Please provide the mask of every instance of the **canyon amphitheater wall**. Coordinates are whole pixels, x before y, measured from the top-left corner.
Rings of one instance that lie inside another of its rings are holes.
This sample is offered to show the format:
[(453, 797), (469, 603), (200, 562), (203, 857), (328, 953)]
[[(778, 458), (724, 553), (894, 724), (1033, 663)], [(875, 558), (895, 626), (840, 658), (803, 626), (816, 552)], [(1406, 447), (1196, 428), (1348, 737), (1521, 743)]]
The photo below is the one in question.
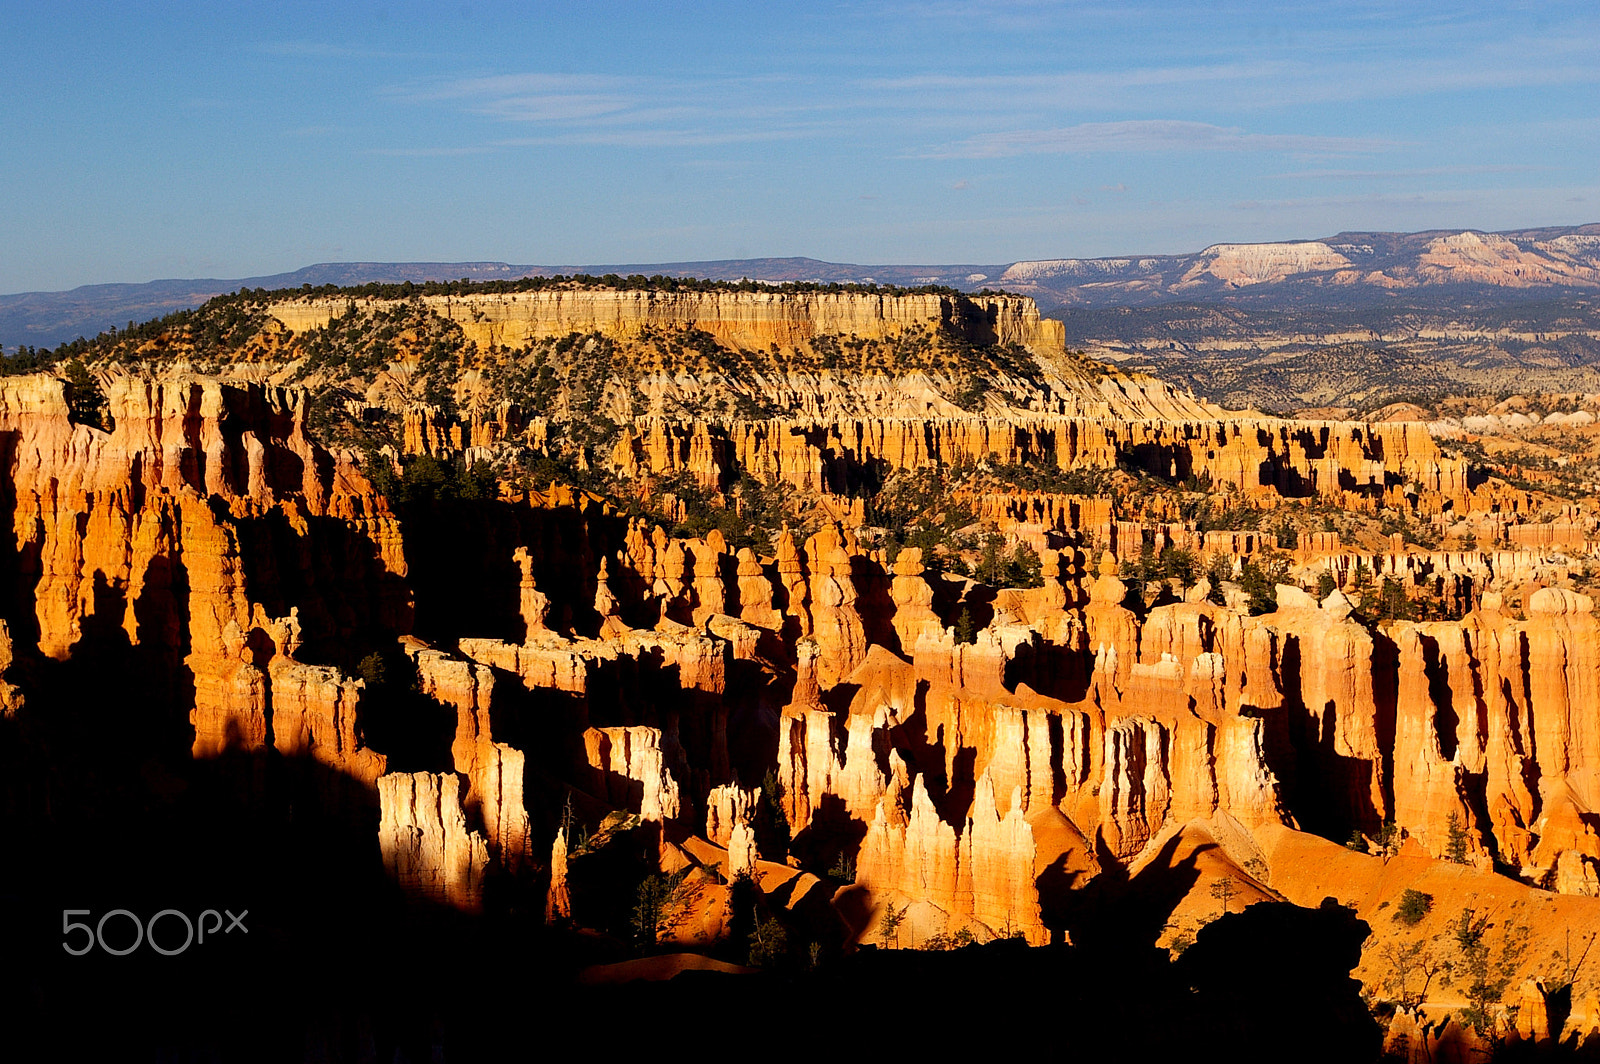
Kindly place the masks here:
[[(1064, 350), (1064, 331), (1060, 322), (1042, 319), (1032, 299), (1013, 296), (958, 297), (934, 294), (790, 293), (766, 292), (613, 290), (575, 288), (514, 293), (422, 297), (428, 309), (460, 325), (469, 340), (481, 346), (520, 346), (532, 340), (595, 332), (614, 337), (636, 336), (644, 329), (692, 325), (730, 346), (751, 348), (794, 347), (824, 335), (854, 336), (863, 339), (890, 339), (931, 322), (951, 326), (972, 343), (1019, 344), (1042, 353)], [(276, 303), (271, 313), (296, 333), (325, 325), (352, 305), (368, 306), (386, 301), (331, 298)]]
[[(326, 797), (369, 828), (388, 873), (417, 897), (470, 910), (484, 906), (484, 882), (502, 870), (533, 878), (550, 918), (583, 922), (595, 914), (607, 840), (630, 833), (660, 873), (685, 872), (696, 884), (663, 918), (662, 940), (712, 942), (731, 933), (731, 891), (747, 872), (773, 916), (809, 939), (873, 940), (893, 910), (900, 944), (1019, 935), (1036, 944), (1072, 936), (1084, 889), (1207, 842), (1192, 894), (1224, 878), (1250, 900), (1307, 891), (1303, 837), (1380, 846), (1393, 825), (1415, 860), (1462, 856), (1474, 874), (1536, 893), (1600, 896), (1600, 634), (1590, 598), (1562, 586), (1526, 587), (1520, 611), (1486, 590), (1461, 622), (1371, 623), (1337, 590), (1320, 600), (1286, 584), (1271, 614), (1182, 594), (1139, 607), (1113, 556), (1071, 545), (1042, 551), (1042, 587), (996, 588), (936, 572), (914, 546), (891, 557), (832, 520), (807, 537), (781, 531), (768, 554), (730, 547), (719, 532), (684, 539), (574, 489), (527, 490), (402, 515), (374, 490), (354, 453), (326, 449), (307, 434), (308, 393), (259, 383), (121, 374), (108, 379), (109, 432), (74, 421), (63, 383), (43, 376), (0, 379), (0, 434), (11, 532), (3, 553), (6, 706), (28, 699), (30, 676), (111, 643), (135, 649), (193, 758), (242, 754), (316, 764), (352, 786)], [(830, 462), (916, 467), (1048, 452), (1063, 470), (1135, 461), (1164, 476), (1207, 476), (1261, 502), (1312, 497), (1355, 508), (1405, 500), (1422, 512), (1497, 506), (1420, 428), (1250, 418), (956, 418), (638, 423), (622, 435), (613, 460), (624, 473), (686, 472), (714, 485), (741, 469), (825, 495), (842, 487)], [(381, 729), (365, 661), (387, 652), (412, 694), (446, 722), (442, 736), (403, 741)], [(615, 323), (649, 303), (620, 292), (582, 312)], [(1024, 343), (1041, 342), (1021, 310), (994, 320)], [(530, 311), (518, 328), (572, 328)]]

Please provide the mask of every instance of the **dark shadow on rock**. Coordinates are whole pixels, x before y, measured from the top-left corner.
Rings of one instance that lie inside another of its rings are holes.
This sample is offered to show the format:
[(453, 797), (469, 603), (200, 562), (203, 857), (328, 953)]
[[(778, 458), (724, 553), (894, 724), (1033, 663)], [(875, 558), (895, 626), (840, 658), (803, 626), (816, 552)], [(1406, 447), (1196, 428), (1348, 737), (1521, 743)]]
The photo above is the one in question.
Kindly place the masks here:
[[(1075, 943), (1096, 954), (1124, 949), (1151, 949), (1162, 935), (1175, 908), (1199, 878), (1192, 855), (1174, 863), (1172, 858), (1182, 840), (1175, 834), (1137, 876), (1130, 876), (1108, 847), (1102, 834), (1097, 830), (1094, 841), (1097, 858), (1103, 871), (1084, 887), (1059, 900), (1058, 919)], [(1116, 913), (1115, 920), (1106, 920), (1106, 913)]]
[(1213, 1018), (1219, 1036), (1215, 1044), (1252, 1058), (1282, 1051), (1286, 1058), (1308, 1059), (1303, 1048), (1291, 1053), (1287, 1047), (1304, 1045), (1308, 1035), (1314, 1036), (1316, 1060), (1372, 1060), (1381, 1049), (1381, 1031), (1360, 997), (1361, 984), (1348, 973), (1359, 964), (1361, 946), (1370, 933), (1370, 926), (1330, 898), (1315, 910), (1284, 903), (1257, 903), (1238, 913), (1228, 913), (1200, 930), (1193, 944), (1173, 964), (1181, 980), (1194, 991), (1197, 1006)]

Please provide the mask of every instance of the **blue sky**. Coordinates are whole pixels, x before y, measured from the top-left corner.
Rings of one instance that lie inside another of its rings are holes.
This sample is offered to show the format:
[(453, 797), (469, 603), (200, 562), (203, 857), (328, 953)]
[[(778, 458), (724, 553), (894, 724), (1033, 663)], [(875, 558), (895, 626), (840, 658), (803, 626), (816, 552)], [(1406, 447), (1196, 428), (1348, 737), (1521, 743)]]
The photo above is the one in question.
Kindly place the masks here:
[(496, 260), (524, 263), (640, 262), (779, 255), (868, 263), (1000, 263), (1016, 259), (1190, 251), (1214, 242), (1318, 237), (1344, 229), (1505, 228), (1600, 221), (1600, 5), (1585, 3), (980, 3), (618, 4), (599, 3), (101, 4), (0, 2), (0, 293), (169, 277), (248, 277), (334, 260)]

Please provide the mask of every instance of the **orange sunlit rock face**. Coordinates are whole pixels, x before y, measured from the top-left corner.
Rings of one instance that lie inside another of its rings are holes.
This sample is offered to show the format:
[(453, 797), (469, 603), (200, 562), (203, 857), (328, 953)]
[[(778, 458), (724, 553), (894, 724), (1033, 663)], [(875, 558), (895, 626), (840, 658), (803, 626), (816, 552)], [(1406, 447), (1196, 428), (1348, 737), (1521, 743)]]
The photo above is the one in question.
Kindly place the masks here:
[[(875, 848), (861, 882), (906, 891), (878, 868), (910, 844), (948, 864), (945, 886), (905, 894), (983, 923), (973, 897), (1014, 897), (1016, 875), (974, 855), (1028, 830), (1010, 825), (1012, 788), (1022, 788), (1021, 812), (1046, 802), (1121, 858), (1133, 857), (1168, 825), (1224, 813), (1245, 825), (1292, 820), (1279, 774), (1318, 778), (1316, 801), (1365, 831), (1390, 817), (1437, 854), (1451, 813), (1472, 826), (1472, 842), (1525, 862), (1539, 802), (1523, 782), (1533, 768), (1587, 811), (1600, 741), (1573, 707), (1597, 681), (1589, 600), (1556, 588), (1534, 593), (1525, 622), (1487, 610), (1458, 625), (1403, 625), (1392, 632), (1394, 709), (1381, 709), (1373, 636), (1336, 606), (1296, 605), (1256, 619), (1205, 603), (1155, 607), (1143, 622), (1121, 604), (1129, 591), (1112, 562), (1050, 551), (1046, 588), (1020, 594), (967, 644), (955, 642), (916, 548), (886, 566), (835, 522), (802, 542), (783, 535), (770, 559), (730, 549), (718, 533), (684, 543), (629, 525), (604, 581), (590, 575), (617, 624), (591, 637), (551, 630), (554, 601), (538, 587), (531, 548), (516, 548), (523, 643), (464, 640), (457, 655), (416, 645), (411, 655), (422, 693), (457, 710), (451, 763), (498, 859), (515, 864), (537, 851), (523, 792), (524, 752), (496, 739), (491, 723), (496, 674), (527, 689), (581, 692), (613, 662), (660, 661), (696, 711), (727, 697), (727, 661), (753, 657), (769, 670), (798, 670), (773, 752), (797, 830), (834, 800)], [(398, 522), (348, 459), (323, 453), (304, 437), (293, 393), (211, 384), (156, 384), (120, 377), (111, 394), (112, 433), (70, 424), (59, 384), (38, 377), (5, 381), (0, 416), (13, 433), (18, 551), (38, 558), (32, 622), (39, 654), (68, 658), (84, 622), (107, 614), (134, 639), (164, 645), (194, 677), (195, 754), (266, 746), (313, 757), (373, 786), (386, 767), (384, 755), (361, 744), (362, 681), (294, 657), (303, 642), (340, 635), (336, 604), (316, 602), (274, 621), (252, 580), (285, 576), (247, 562), (265, 523), (315, 573), (319, 543), (336, 534), (360, 542), (368, 566), (329, 574), (365, 591), (407, 574)], [(644, 730), (614, 723), (591, 732), (590, 773), (615, 780), (597, 798), (637, 792), (634, 810), (678, 820), (677, 778), (728, 776), (725, 710), (710, 709), (705, 765), (685, 761), (681, 710)], [(1323, 427), (1332, 482), (1369, 465), (1423, 461), (1440, 492), (1452, 486), (1428, 440), (1405, 426)], [(1267, 455), (1268, 436), (1221, 424), (1241, 469)], [(640, 603), (620, 600), (612, 584), (641, 596), (662, 619), (653, 632), (620, 625)], [(403, 631), (408, 602), (395, 590), (379, 598), (375, 620)], [(171, 604), (174, 569), (182, 568), (188, 625), (177, 631)], [(1486, 823), (1469, 801), (1473, 775), (1485, 780)], [(1267, 753), (1270, 729), (1292, 737), (1275, 767)], [(1569, 841), (1585, 860), (1600, 859), (1589, 832)], [(825, 695), (857, 691), (842, 718)], [(791, 650), (762, 659), (761, 632)], [(1561, 851), (1540, 847), (1539, 867), (1554, 868)], [(1050, 657), (1071, 667), (1040, 674)], [(1368, 458), (1365, 431), (1384, 458)]]
[[(353, 723), (360, 692), (333, 670), (314, 675), (296, 667), (294, 654), (305, 639), (317, 644), (347, 638), (362, 624), (408, 628), (410, 607), (401, 534), (392, 513), (347, 456), (331, 455), (306, 439), (302, 418), (304, 396), (276, 389), (205, 381), (159, 382), (121, 376), (108, 389), (111, 433), (71, 423), (61, 382), (41, 376), (0, 380), (0, 429), (9, 441), (13, 545), (28, 612), (11, 623), (25, 625), (38, 655), (68, 661), (87, 629), (114, 630), (163, 661), (166, 681), (193, 690), (189, 711), (196, 757), (267, 746), (274, 673), (282, 676), (284, 719), (278, 749), (306, 754), (369, 780), (382, 773), (381, 759), (359, 749)], [(301, 584), (324, 587), (333, 594), (296, 609), (285, 594)]]
[[(0, 378), (9, 609), (0, 628), (0, 715), (28, 705), (30, 677), (114, 645), (140, 661), (194, 760), (314, 768), (313, 800), (359, 824), (398, 890), (419, 904), (543, 913), (552, 924), (710, 952), (773, 922), (796, 942), (918, 948), (1019, 937), (1034, 945), (1070, 939), (1083, 898), (1174, 872), (1162, 944), (1174, 944), (1229, 905), (1339, 891), (1322, 866), (1343, 868), (1367, 920), (1395, 894), (1381, 863), (1468, 905), (1469, 883), (1560, 900), (1565, 920), (1600, 925), (1600, 619), (1579, 584), (1597, 522), (1583, 505), (1533, 525), (1533, 492), (1481, 477), (1416, 423), (1303, 422), (1225, 414), (1135, 377), (1099, 380), (1102, 408), (845, 417), (818, 407), (779, 417), (634, 418), (564, 471), (577, 484), (598, 469), (639, 491), (615, 496), (520, 476), (425, 496), (397, 453), (504, 461), (508, 439), (547, 459), (548, 428), (484, 404), (453, 419), (419, 405), (398, 422), (394, 454), (317, 443), (309, 390), (172, 373), (106, 376), (108, 431), (75, 421), (64, 383), (44, 376)], [(565, 336), (573, 314), (609, 336), (636, 336), (654, 312), (626, 300), (542, 309), (512, 299), (473, 323), (487, 338)], [(925, 470), (1014, 468), (1047, 458), (1053, 490), (961, 489), (905, 518), (880, 498)], [(787, 344), (793, 322), (729, 303), (712, 334)], [(1035, 312), (998, 319), (1022, 345), (1061, 346)], [(717, 516), (755, 510), (760, 489), (782, 502), (761, 537)], [(1425, 524), (1481, 528), (1493, 543), (1407, 541)], [(1233, 523), (1196, 517), (1196, 497), (1210, 492)], [(283, 320), (301, 330), (327, 308), (297, 303)], [(1403, 508), (1403, 531), (1358, 524)], [(887, 311), (857, 339), (902, 329)], [(1529, 1038), (1553, 1022), (1529, 1004)], [(1181, 554), (1188, 572), (1155, 567)]]

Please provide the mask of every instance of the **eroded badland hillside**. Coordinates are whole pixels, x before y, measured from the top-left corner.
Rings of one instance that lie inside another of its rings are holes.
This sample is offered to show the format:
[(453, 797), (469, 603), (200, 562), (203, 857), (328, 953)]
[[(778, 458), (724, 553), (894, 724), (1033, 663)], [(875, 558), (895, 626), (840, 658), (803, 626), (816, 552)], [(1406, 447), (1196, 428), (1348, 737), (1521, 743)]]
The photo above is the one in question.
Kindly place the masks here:
[[(514, 283), (249, 293), (24, 361), (1, 379), (0, 596), (5, 808), (20, 902), (49, 912), (35, 945), (50, 964), (13, 974), (13, 1000), (38, 1005), (67, 983), (115, 991), (134, 970), (152, 980), (125, 1022), (151, 1035), (174, 1000), (200, 1003), (181, 1047), (270, 1015), (296, 1052), (338, 1060), (523, 1040), (542, 1025), (693, 1014), (697, 1042), (723, 1030), (826, 1047), (845, 1035), (817, 1027), (841, 1001), (881, 1001), (896, 1044), (951, 1047), (977, 1028), (928, 1014), (931, 1001), (1062, 1015), (1078, 1045), (1138, 1054), (1203, 1043), (1235, 1056), (1354, 1060), (1600, 1040), (1600, 968), (1584, 952), (1600, 926), (1600, 630), (1593, 608), (1595, 489), (1553, 444), (1474, 432), (1465, 408), (1447, 433), (1420, 420), (1290, 420), (1233, 412), (1068, 350), (1061, 327), (1021, 296), (865, 287), (537, 279)], [(241, 973), (218, 985), (202, 957), (61, 958), (54, 909), (192, 910), (248, 906), (255, 938), (212, 943)], [(1593, 418), (1560, 423), (1586, 442)]]

